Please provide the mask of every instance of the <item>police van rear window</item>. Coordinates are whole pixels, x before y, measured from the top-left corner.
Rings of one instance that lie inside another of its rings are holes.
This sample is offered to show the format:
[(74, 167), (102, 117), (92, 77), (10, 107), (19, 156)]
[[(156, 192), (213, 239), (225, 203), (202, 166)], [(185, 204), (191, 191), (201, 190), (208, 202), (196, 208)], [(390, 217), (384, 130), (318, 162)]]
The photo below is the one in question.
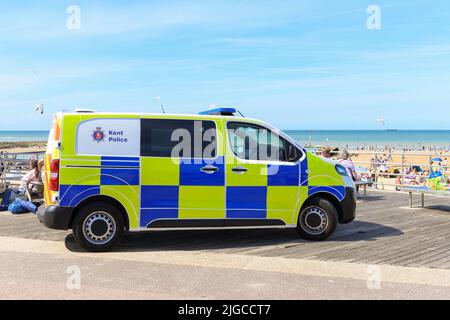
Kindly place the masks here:
[(200, 158), (207, 159), (216, 158), (217, 150), (217, 138), (215, 121), (182, 120), (172, 119), (141, 119), (141, 156), (154, 157), (194, 158)]

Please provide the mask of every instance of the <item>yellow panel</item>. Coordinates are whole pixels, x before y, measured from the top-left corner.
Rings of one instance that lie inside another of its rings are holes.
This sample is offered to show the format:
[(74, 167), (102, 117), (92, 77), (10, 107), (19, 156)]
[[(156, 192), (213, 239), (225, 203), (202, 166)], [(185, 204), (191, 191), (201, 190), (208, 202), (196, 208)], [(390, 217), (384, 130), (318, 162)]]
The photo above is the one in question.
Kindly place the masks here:
[(118, 119), (116, 118), (123, 119), (132, 119), (141, 118), (141, 115), (136, 113), (87, 113), (83, 113), (79, 115), (80, 119), (80, 121), (84, 121), (94, 119)]
[(74, 168), (60, 167), (60, 185), (100, 185), (101, 168)]
[(179, 193), (179, 219), (196, 218), (212, 219), (217, 218), (223, 219), (226, 217), (225, 208), (225, 187), (219, 186), (180, 186)]
[(143, 119), (176, 119), (191, 120), (195, 120), (202, 121), (207, 120), (221, 122), (222, 118), (218, 116), (204, 115), (191, 115), (185, 114), (187, 115), (179, 114), (180, 115), (175, 114), (169, 115), (171, 114), (142, 114), (141, 117)]
[[(226, 163), (226, 182), (227, 186), (267, 186), (267, 180), (268, 182), (267, 173), (267, 164), (254, 164), (242, 163), (232, 164)], [(240, 174), (231, 170), (236, 167), (245, 167), (248, 171), (244, 173)]]
[(226, 156), (225, 155), (225, 148), (224, 133), (223, 122), (221, 121), (217, 121), (216, 119), (217, 133), (217, 156), (222, 157)]
[(80, 115), (74, 114), (67, 115), (63, 115), (62, 133), (61, 150), (62, 156), (72, 155), (76, 155), (75, 149), (76, 143), (75, 143), (77, 127), (80, 121)]
[(306, 186), (302, 186), (301, 188), (300, 186), (300, 199), (294, 211), (293, 218), (291, 223), (293, 224), (297, 224), (298, 220), (298, 217), (300, 213), (300, 211), (303, 205), (308, 197), (308, 189), (310, 189)]
[(303, 187), (300, 187), (300, 197), (299, 206), (301, 207), (308, 197), (308, 195), (309, 187), (305, 186), (301, 186)]
[(328, 162), (324, 160), (317, 156), (308, 153), (308, 168), (309, 172), (308, 183), (309, 186), (338, 186), (345, 185), (341, 175), (336, 172), (334, 164)]
[(293, 216), (297, 207), (297, 201), (300, 195), (300, 188), (296, 186), (269, 186), (267, 189), (267, 219), (279, 219), (283, 220), (287, 224), (291, 224)]
[(109, 196), (115, 199), (121, 203), (124, 207), (127, 212), (130, 224), (130, 229), (138, 229), (139, 227), (140, 210), (139, 193), (139, 186), (100, 186), (100, 191), (101, 195)]
[(141, 157), (141, 185), (179, 185), (179, 178), (180, 174), (179, 163), (179, 159), (165, 158), (149, 158)]
[(72, 156), (70, 157), (66, 157), (61, 159), (61, 167), (66, 166), (100, 166), (101, 164), (101, 157), (99, 156)]

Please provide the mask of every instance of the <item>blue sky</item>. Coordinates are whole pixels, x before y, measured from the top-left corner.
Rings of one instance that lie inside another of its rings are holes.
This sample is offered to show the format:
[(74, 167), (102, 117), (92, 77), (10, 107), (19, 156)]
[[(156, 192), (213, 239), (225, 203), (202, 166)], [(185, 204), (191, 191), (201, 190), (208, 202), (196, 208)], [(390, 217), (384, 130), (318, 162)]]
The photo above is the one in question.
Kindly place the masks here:
[[(278, 1), (238, 0), (152, 1), (6, 1), (0, 0), (0, 108), (2, 115), (0, 130), (23, 129), (48, 129), (52, 112), (79, 107), (105, 111), (160, 112), (157, 95), (170, 113), (197, 113), (212, 104), (224, 106), (239, 106), (244, 115), (263, 119), (283, 129), (382, 129), (376, 118), (385, 117), (387, 127), (402, 129), (448, 129), (450, 110), (450, 3), (446, 1), (312, 1), (290, 0)], [(81, 30), (70, 30), (66, 27), (68, 6), (74, 4), (81, 9)], [(381, 30), (367, 30), (368, 6), (373, 4), (381, 7)], [(33, 112), (32, 105), (44, 102), (46, 110), (43, 116)]]

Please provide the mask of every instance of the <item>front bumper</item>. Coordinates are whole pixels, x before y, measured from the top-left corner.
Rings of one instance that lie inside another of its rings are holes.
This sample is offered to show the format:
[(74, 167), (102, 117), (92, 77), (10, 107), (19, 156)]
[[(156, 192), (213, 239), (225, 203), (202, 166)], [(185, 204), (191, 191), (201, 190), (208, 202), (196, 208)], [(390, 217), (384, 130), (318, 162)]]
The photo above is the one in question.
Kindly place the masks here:
[(72, 216), (73, 208), (65, 207), (61, 207), (53, 205), (46, 207), (42, 204), (38, 209), (37, 216), (40, 222), (44, 224), (48, 228), (60, 230), (68, 230), (70, 227), (70, 223)]
[(346, 224), (352, 222), (356, 217), (356, 198), (357, 194), (355, 189), (351, 187), (346, 187), (346, 195), (342, 201), (341, 202), (342, 210), (342, 214), (340, 218), (341, 218), (339, 222), (342, 224)]

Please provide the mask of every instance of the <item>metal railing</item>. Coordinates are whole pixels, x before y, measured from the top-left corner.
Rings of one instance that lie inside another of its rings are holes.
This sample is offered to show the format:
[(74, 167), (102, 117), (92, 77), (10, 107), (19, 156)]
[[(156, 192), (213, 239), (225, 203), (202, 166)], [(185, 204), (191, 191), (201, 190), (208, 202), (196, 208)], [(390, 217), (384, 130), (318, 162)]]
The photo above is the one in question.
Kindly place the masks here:
[(43, 159), (44, 152), (33, 152), (29, 153), (4, 153), (0, 154), (0, 193), (7, 187), (13, 185), (19, 185), (22, 178), (30, 169), (30, 164), (29, 166), (30, 159)]
[[(371, 178), (375, 187), (394, 186), (392, 187), (405, 186), (406, 178), (410, 173), (407, 171), (413, 167), (420, 167), (422, 170), (422, 174), (417, 174), (416, 176), (420, 183), (424, 183), (428, 177), (425, 173), (431, 171), (433, 167), (437, 167), (433, 163), (432, 159), (438, 157), (444, 159), (450, 159), (450, 154), (446, 153), (420, 153), (408, 151), (398, 152), (366, 151), (356, 150), (347, 150), (355, 166), (361, 166), (367, 168), (367, 172), (362, 174)], [(34, 153), (6, 154), (8, 153), (0, 154), (0, 169), (3, 169), (0, 173), (0, 192), (3, 186), (19, 184), (23, 176), (29, 169), (29, 159), (33, 158), (42, 159), (44, 154), (43, 152), (32, 152)], [(407, 157), (423, 157), (427, 160), (420, 163), (415, 163), (407, 161)], [(392, 183), (384, 181), (380, 181), (380, 178), (396, 178), (400, 177), (400, 183)], [(373, 161), (367, 161), (355, 159), (358, 155), (370, 155)], [(401, 158), (401, 162), (395, 162), (391, 160), (380, 160), (380, 158), (393, 158), (395, 157)], [(447, 164), (439, 166), (445, 171), (450, 171), (450, 166)], [(333, 158), (337, 158), (340, 153), (339, 151), (331, 151)], [(309, 150), (319, 155), (321, 150)], [(382, 168), (387, 169), (388, 173), (383, 171)]]
[[(379, 186), (384, 189), (384, 186), (400, 187), (411, 184), (406, 184), (407, 177), (411, 175), (411, 170), (415, 167), (416, 169), (420, 168), (422, 172), (417, 172), (414, 177), (418, 184), (424, 184), (428, 178), (429, 173), (437, 166), (445, 172), (450, 172), (450, 165), (443, 159), (450, 159), (450, 153), (446, 153), (442, 152), (434, 153), (411, 151), (393, 152), (385, 151), (351, 150), (347, 150), (351, 159), (355, 166), (361, 166), (367, 168), (367, 172), (361, 175), (365, 176), (368, 175), (373, 179), (373, 183), (375, 187)], [(425, 160), (418, 163), (408, 161), (408, 157), (423, 157)], [(369, 155), (372, 160), (368, 161), (355, 159), (355, 157), (359, 158), (360, 155)], [(393, 183), (379, 180), (382, 178), (395, 178), (397, 182)], [(336, 159), (342, 151), (331, 151), (332, 157)], [(443, 163), (437, 165), (431, 160), (435, 158), (441, 158)], [(314, 153), (320, 155), (321, 150), (313, 150)], [(394, 158), (400, 158), (400, 162), (391, 160)]]

